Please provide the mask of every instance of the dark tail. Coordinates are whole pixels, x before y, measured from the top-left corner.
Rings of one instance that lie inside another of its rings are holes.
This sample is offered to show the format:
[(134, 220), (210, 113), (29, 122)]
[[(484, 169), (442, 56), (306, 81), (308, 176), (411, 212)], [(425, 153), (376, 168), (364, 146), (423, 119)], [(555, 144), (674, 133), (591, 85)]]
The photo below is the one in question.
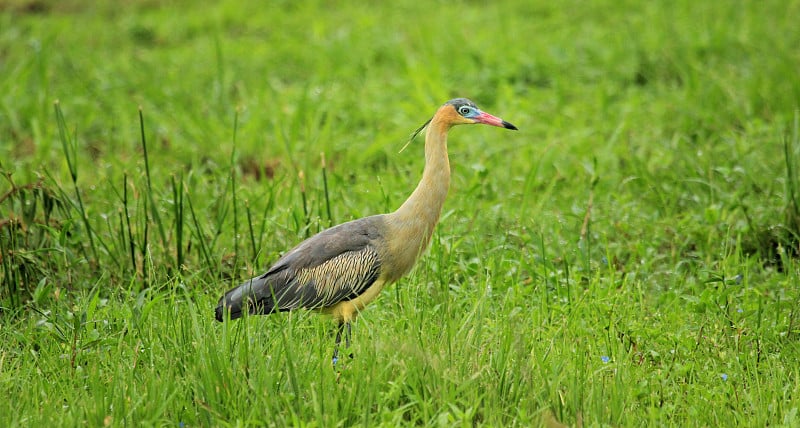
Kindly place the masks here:
[(223, 321), (226, 315), (231, 319), (235, 319), (239, 318), (246, 312), (253, 314), (267, 314), (272, 313), (274, 308), (272, 291), (268, 284), (268, 278), (265, 274), (264, 276), (253, 278), (242, 284), (228, 291), (219, 301), (215, 311), (216, 321)]

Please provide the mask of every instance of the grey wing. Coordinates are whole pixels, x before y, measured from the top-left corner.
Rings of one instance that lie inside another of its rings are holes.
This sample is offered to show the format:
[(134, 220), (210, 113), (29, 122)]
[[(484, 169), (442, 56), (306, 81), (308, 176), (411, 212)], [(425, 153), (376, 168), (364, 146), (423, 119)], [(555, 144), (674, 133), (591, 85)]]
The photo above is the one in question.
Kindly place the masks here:
[(376, 281), (379, 275), (381, 266), (378, 251), (370, 245), (358, 250), (344, 252), (315, 266), (303, 267), (293, 272), (286, 272), (288, 280), (280, 295), (276, 297), (276, 309), (281, 310), (289, 310), (300, 307), (314, 309), (331, 306), (341, 301), (353, 299), (360, 295)]
[(349, 222), (326, 230), (302, 242), (282, 257), (263, 275), (251, 279), (229, 291), (221, 298), (216, 309), (216, 318), (221, 321), (226, 311), (233, 320), (246, 312), (253, 314), (268, 314), (278, 311), (286, 311), (298, 308), (323, 308), (341, 301), (355, 298), (372, 285), (380, 275), (381, 265), (380, 254), (376, 247), (383, 240), (384, 218), (379, 215)]
[(344, 223), (326, 230), (301, 243), (276, 262), (263, 278), (272, 277), (270, 293), (274, 293), (273, 310), (284, 311), (301, 307), (306, 308), (320, 308), (357, 297), (376, 281), (380, 272), (381, 262), (379, 253), (375, 245), (382, 240), (382, 233), (384, 226), (384, 217), (379, 215)]

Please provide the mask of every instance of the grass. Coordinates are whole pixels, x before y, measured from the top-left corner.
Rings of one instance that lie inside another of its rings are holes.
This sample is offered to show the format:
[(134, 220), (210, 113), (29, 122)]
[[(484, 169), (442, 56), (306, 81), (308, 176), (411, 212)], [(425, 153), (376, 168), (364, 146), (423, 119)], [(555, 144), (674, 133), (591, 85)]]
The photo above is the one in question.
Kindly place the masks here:
[[(255, 6), (223, 1), (209, 6), (187, 1), (96, 2), (0, 0), (0, 381), (2, 426), (81, 425), (289, 426), (532, 426), (799, 426), (800, 398), (799, 197), (800, 107), (798, 2), (514, 2), (502, 4), (393, 2), (389, 4), (298, 2)], [(452, 190), (429, 252), (411, 275), (383, 293), (354, 326), (354, 355), (338, 382), (330, 366), (332, 325), (313, 314), (301, 312), (216, 324), (212, 310), (223, 291), (256, 273), (304, 237), (339, 222), (396, 208), (412, 190), (424, 164), (419, 140), (398, 154), (410, 133), (444, 101), (463, 95), (521, 128), (518, 133), (480, 127), (455, 129), (451, 136)]]

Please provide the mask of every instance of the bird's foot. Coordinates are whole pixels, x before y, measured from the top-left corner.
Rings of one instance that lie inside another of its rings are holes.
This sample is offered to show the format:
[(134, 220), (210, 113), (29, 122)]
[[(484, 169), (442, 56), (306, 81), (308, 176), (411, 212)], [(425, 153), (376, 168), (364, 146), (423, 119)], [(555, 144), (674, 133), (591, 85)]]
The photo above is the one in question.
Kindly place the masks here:
[[(340, 361), (338, 354), (338, 353), (332, 357), (332, 366), (334, 369), (335, 370), (337, 369), (337, 365)], [(353, 353), (349, 353), (346, 357), (350, 360), (354, 359), (354, 355)]]
[[(338, 349), (336, 353), (332, 359), (332, 367), (336, 376), (335, 382), (338, 384), (341, 377), (342, 373), (348, 366), (344, 361), (340, 365), (340, 360), (338, 354)], [(352, 360), (354, 357), (353, 353), (347, 354), (348, 360)]]

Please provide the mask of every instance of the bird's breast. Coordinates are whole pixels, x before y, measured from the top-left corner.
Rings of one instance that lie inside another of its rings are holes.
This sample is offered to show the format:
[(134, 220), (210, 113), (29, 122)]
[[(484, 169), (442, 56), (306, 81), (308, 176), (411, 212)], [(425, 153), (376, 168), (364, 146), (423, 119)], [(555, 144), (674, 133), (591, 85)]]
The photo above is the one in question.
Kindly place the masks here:
[(388, 234), (386, 241), (387, 252), (383, 257), (381, 276), (389, 283), (395, 282), (411, 270), (422, 253), (426, 250), (431, 238), (436, 223), (417, 218), (400, 221), (396, 221), (389, 228), (393, 231)]

